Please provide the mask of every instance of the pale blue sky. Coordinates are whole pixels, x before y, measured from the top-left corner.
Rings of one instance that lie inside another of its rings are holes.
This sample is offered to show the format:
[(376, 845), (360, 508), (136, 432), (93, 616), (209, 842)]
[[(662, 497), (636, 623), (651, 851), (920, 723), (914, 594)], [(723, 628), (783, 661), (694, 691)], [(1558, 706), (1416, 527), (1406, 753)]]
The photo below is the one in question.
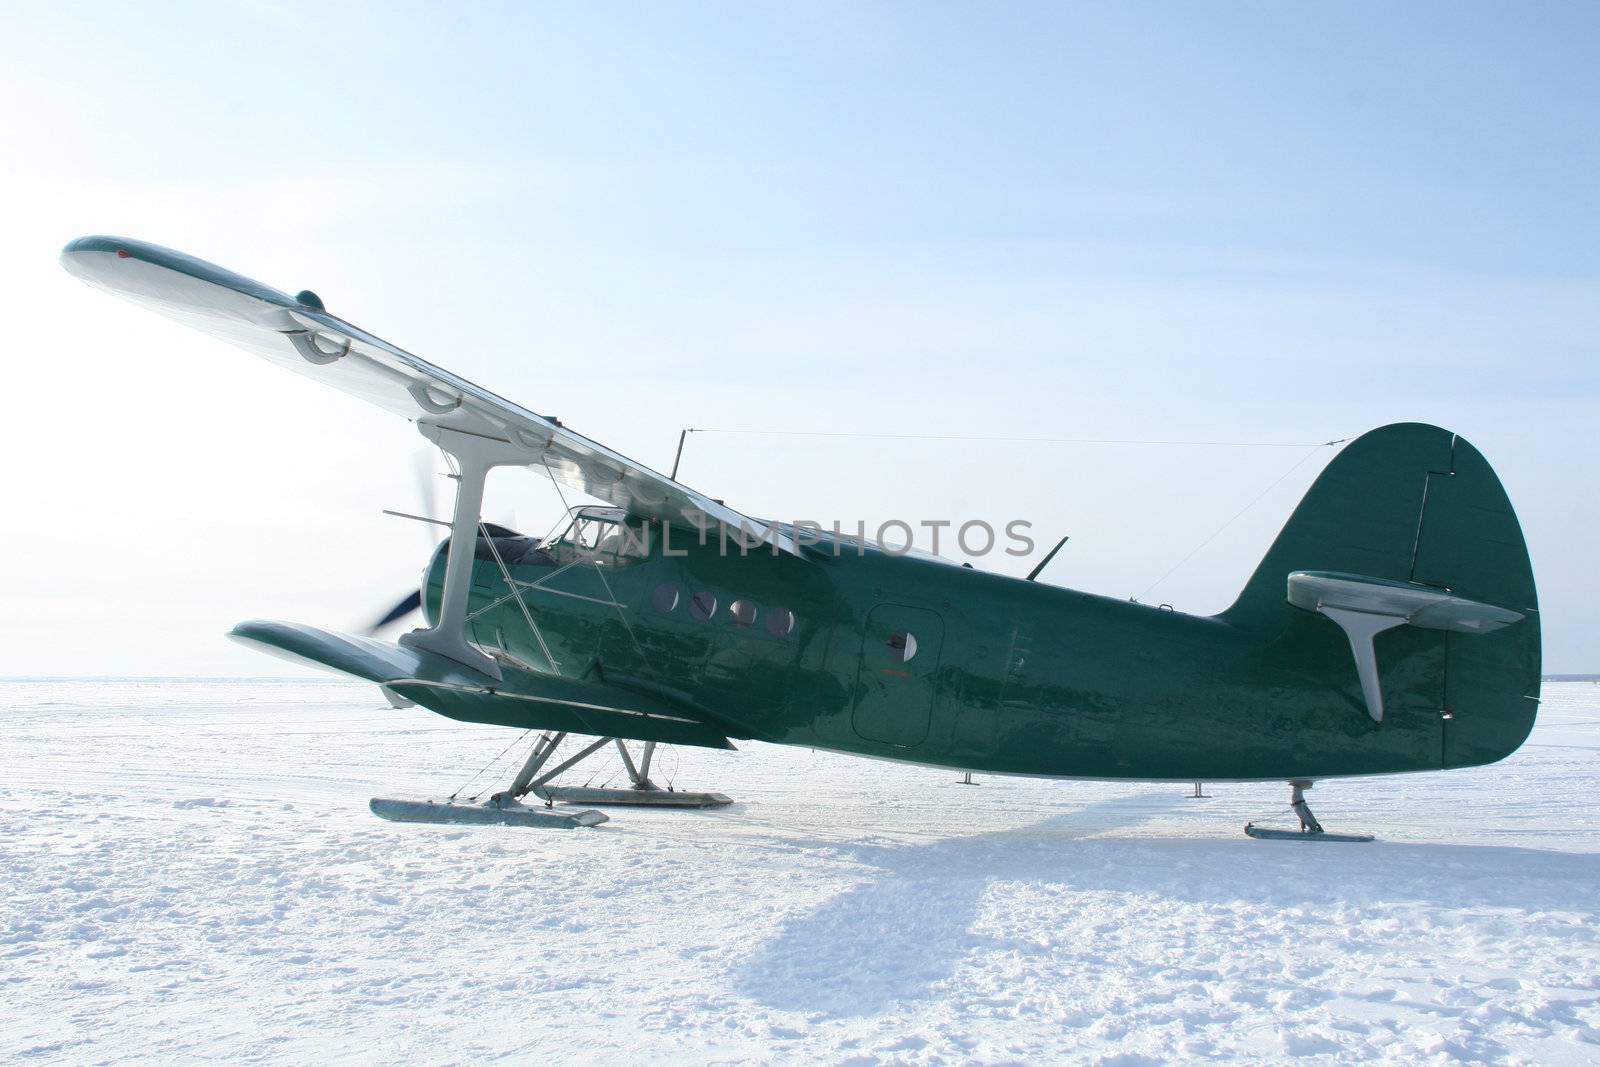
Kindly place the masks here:
[[(252, 4), (13, 6), (0, 15), (0, 115), (7, 140), (5, 288), (16, 394), (38, 398), (7, 421), (8, 451), (21, 466), (7, 499), (22, 520), (1, 534), (6, 585), (26, 608), (0, 623), (0, 673), (240, 673), (273, 669), (215, 637), (234, 620), (263, 614), (347, 626), (415, 576), (421, 540), (374, 512), (405, 504), (410, 429), (80, 288), (53, 265), (55, 250), (81, 232), (116, 232), (169, 244), (290, 290), (308, 286), (357, 323), (661, 467), (682, 425), (1316, 442), (1408, 417), (1445, 424), (1477, 443), (1501, 471), (1526, 526), (1544, 601), (1550, 670), (1600, 670), (1594, 556), (1600, 274), (1600, 8), (1593, 4), (322, 5)], [(1074, 541), (1049, 572), (1060, 583), (1121, 596), (1143, 589), (1300, 458), (1302, 450), (928, 445), (705, 437), (691, 443), (685, 478), (749, 512), (784, 517), (1027, 518)], [(1197, 612), (1225, 606), (1319, 465), (1317, 456), (1151, 595)], [(515, 503), (529, 528), (547, 525), (554, 497), (531, 482)], [(116, 581), (82, 562), (115, 543)], [(26, 462), (47, 441), (54, 463)]]

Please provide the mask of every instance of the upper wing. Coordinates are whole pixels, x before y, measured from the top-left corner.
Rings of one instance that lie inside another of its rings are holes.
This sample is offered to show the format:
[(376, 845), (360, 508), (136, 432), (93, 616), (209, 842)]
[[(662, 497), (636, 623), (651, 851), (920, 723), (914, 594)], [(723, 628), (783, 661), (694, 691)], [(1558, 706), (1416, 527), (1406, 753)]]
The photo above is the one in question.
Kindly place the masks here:
[(193, 257), (149, 243), (102, 235), (73, 240), (61, 253), (63, 267), (83, 281), (132, 300), (412, 420), (420, 419), (452, 429), (506, 440), (528, 450), (529, 466), (545, 466), (558, 481), (643, 517), (699, 529), (718, 522), (768, 540), (786, 552), (800, 554), (789, 534), (744, 516), (718, 502), (566, 428), (429, 363), (326, 312), (313, 294), (292, 296)]

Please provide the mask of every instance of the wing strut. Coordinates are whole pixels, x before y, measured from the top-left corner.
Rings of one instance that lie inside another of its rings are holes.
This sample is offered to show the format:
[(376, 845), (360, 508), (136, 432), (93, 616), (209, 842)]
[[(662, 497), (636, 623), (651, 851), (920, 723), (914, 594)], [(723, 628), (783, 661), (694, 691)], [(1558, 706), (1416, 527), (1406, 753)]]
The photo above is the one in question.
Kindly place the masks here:
[(399, 644), (441, 655), (499, 681), (504, 680), (500, 666), (466, 639), (465, 625), (485, 483), (488, 472), (495, 467), (529, 464), (531, 450), (513, 443), (419, 421), (418, 430), (454, 459), (459, 470), (439, 618), (433, 626), (401, 635)]

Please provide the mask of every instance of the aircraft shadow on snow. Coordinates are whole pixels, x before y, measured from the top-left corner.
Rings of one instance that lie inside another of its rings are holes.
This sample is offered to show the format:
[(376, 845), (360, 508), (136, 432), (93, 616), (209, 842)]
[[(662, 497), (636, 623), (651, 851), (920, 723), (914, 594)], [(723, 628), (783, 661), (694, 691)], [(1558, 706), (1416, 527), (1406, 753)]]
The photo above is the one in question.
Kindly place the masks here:
[[(1025, 827), (920, 845), (853, 845), (834, 839), (790, 838), (796, 846), (845, 850), (870, 869), (866, 880), (789, 921), (736, 970), (733, 983), (743, 994), (768, 1007), (839, 1018), (876, 1016), (902, 1002), (931, 998), (976, 955), (997, 951), (1080, 959), (1085, 969), (1098, 969), (1100, 956), (1126, 931), (1127, 913), (1119, 909), (1092, 926), (1060, 931), (1040, 927), (1036, 902), (1070, 915), (1081, 905), (1061, 897), (1091, 893), (1125, 894), (1135, 912), (1142, 897), (1165, 902), (1301, 912), (1295, 923), (1313, 926), (1338, 919), (1318, 917), (1362, 900), (1423, 903), (1433, 907), (1504, 907), (1580, 911), (1600, 921), (1600, 903), (1582, 904), (1600, 877), (1600, 855), (1497, 846), (1382, 842), (1364, 845), (1285, 844), (1195, 839), (1104, 839), (1097, 835), (1147, 821), (1183, 803), (1169, 793), (1088, 805)], [(1142, 924), (1136, 938), (1159, 938), (1169, 923)], [(992, 915), (977, 929), (981, 904), (992, 893)], [(1014, 936), (1003, 928), (1011, 915), (1023, 926)]]

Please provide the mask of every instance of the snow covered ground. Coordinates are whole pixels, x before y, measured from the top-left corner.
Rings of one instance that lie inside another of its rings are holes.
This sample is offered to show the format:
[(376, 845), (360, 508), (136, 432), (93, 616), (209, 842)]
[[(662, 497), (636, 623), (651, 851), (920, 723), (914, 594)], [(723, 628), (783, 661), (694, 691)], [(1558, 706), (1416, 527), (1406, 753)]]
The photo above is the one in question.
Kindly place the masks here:
[(719, 812), (616, 811), (604, 827), (574, 831), (392, 825), (366, 812), (369, 795), (447, 793), (506, 747), (513, 733), (386, 707), (373, 689), (330, 682), (0, 682), (0, 1062), (153, 1060), (460, 1062), (505, 1056), (519, 1061), (928, 1063), (971, 1061), (1157, 1063), (1197, 1058), (1598, 1063), (1600, 1052), (1600, 684), (1549, 682), (1539, 726), (1527, 745), (1504, 764), (1472, 771), (1322, 784), (1309, 797), (1328, 828), (1377, 832), (1374, 845), (1273, 843), (1244, 839), (1241, 824), (1285, 809), (1285, 786), (1210, 784), (1211, 799), (1185, 799), (1185, 787), (996, 779), (965, 788), (952, 773), (751, 744), (736, 754), (667, 749), (658, 766), (681, 786), (721, 789), (740, 803)]

